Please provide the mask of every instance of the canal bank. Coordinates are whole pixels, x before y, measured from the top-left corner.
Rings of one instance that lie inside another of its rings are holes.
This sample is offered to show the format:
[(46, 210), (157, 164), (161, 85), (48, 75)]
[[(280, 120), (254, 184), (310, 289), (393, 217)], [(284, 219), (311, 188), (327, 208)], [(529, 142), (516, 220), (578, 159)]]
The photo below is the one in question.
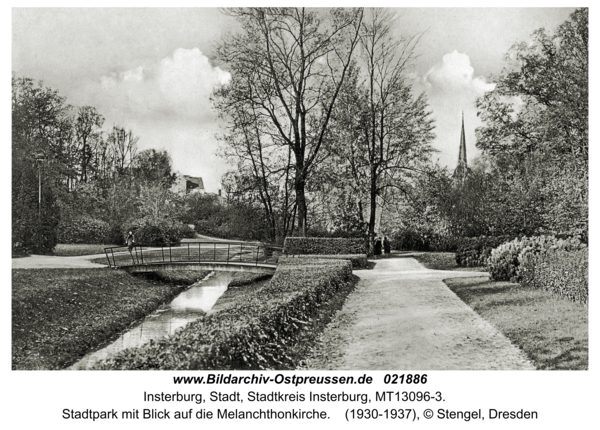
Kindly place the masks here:
[(194, 284), (180, 294), (172, 301), (156, 310), (137, 325), (121, 334), (115, 341), (100, 349), (89, 353), (66, 370), (85, 370), (91, 368), (96, 362), (108, 358), (125, 349), (138, 347), (153, 340), (157, 340), (172, 335), (176, 330), (208, 313), (222, 294), (226, 291), (229, 284), (234, 279), (235, 273), (227, 272), (213, 272), (202, 280)]

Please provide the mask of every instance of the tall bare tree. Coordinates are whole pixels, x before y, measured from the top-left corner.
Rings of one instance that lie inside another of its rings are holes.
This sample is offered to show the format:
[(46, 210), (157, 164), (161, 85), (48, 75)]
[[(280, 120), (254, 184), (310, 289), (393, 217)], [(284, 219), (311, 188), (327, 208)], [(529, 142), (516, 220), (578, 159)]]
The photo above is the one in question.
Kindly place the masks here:
[(306, 184), (324, 143), (332, 112), (358, 42), (359, 30), (363, 15), (362, 9), (345, 10), (332, 9), (326, 13), (322, 11), (310, 11), (303, 8), (262, 8), (258, 9), (232, 9), (227, 12), (238, 20), (243, 30), (240, 34), (227, 36), (218, 46), (216, 52), (217, 59), (226, 64), (232, 76), (231, 82), (238, 90), (233, 98), (219, 106), (226, 111), (238, 102), (252, 107), (254, 115), (269, 123), (269, 134), (265, 137), (274, 143), (288, 146), (294, 157), (294, 183), (300, 235), (306, 235), (307, 219)]
[(357, 62), (357, 70), (351, 72), (352, 79), (348, 79), (342, 97), (344, 101), (337, 106), (335, 113), (335, 129), (341, 139), (336, 147), (339, 163), (354, 184), (358, 198), (367, 197), (369, 202), (358, 201), (358, 208), (368, 207), (368, 231), (370, 247), (373, 246), (378, 205), (381, 209), (385, 204), (390, 189), (403, 189), (407, 173), (420, 171), (420, 165), (428, 161), (433, 149), (429, 144), (433, 138), (433, 121), (427, 108), (427, 101), (424, 93), (415, 97), (407, 73), (415, 57), (415, 49), (419, 39), (418, 35), (396, 37), (394, 33), (396, 18), (390, 11), (379, 9), (371, 9), (361, 26), (360, 37), (361, 54)]

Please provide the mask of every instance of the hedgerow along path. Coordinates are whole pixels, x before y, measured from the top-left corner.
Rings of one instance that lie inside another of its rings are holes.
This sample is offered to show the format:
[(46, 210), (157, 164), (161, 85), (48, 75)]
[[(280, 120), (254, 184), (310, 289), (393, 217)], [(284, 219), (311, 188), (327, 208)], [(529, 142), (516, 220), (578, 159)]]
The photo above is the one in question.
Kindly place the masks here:
[(307, 368), (323, 370), (534, 370), (535, 368), (522, 351), (516, 347), (503, 335), (463, 302), (444, 284), (443, 279), (470, 276), (486, 276), (487, 272), (468, 272), (442, 271), (426, 269), (412, 258), (393, 259), (378, 260), (373, 270), (358, 270), (353, 272), (361, 279), (355, 290), (349, 295), (343, 308), (324, 332), (314, 356), (309, 359)]

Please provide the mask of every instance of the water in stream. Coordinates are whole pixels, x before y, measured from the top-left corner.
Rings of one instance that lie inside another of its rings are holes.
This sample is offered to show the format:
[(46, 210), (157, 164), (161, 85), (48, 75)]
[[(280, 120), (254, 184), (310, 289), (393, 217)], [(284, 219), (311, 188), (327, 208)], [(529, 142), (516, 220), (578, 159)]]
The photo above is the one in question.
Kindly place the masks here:
[(198, 318), (210, 310), (218, 299), (226, 290), (233, 277), (233, 272), (214, 272), (212, 275), (193, 285), (179, 295), (170, 303), (158, 309), (152, 314), (145, 318), (143, 322), (128, 331), (121, 334), (119, 338), (107, 346), (97, 351), (89, 353), (68, 369), (72, 370), (84, 370), (89, 368), (98, 360), (105, 359), (126, 348), (137, 347), (154, 339), (158, 339), (173, 334), (175, 330)]

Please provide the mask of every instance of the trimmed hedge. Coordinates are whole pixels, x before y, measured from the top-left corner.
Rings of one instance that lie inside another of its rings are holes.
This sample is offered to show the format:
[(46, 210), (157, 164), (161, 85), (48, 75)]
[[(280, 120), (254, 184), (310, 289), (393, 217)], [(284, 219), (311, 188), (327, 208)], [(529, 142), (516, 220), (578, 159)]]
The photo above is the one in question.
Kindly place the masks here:
[(59, 243), (86, 244), (100, 244), (111, 243), (111, 229), (109, 224), (105, 221), (85, 215), (75, 218), (67, 223), (60, 221), (57, 233)]
[(588, 304), (588, 278), (589, 260), (587, 247), (573, 251), (568, 251), (557, 249), (552, 249), (536, 254), (531, 254), (522, 265), (523, 270), (526, 274), (523, 280), (523, 284), (552, 292), (552, 293), (575, 302)]
[(456, 262), (458, 266), (465, 267), (477, 267), (486, 266), (489, 257), (491, 256), (492, 250), (504, 243), (508, 242), (514, 239), (514, 236), (479, 236), (481, 237), (465, 238), (459, 239), (458, 241), (456, 253)]
[(333, 297), (350, 281), (352, 271), (350, 262), (341, 260), (307, 260), (299, 264), (280, 264), (273, 278), (264, 286), (248, 295), (246, 300), (231, 307), (205, 316), (187, 325), (168, 338), (151, 342), (139, 348), (125, 350), (114, 357), (98, 365), (98, 369), (179, 369), (183, 370), (204, 369), (235, 370), (278, 369), (294, 369), (297, 365), (289, 354), (302, 332), (304, 326), (311, 317), (317, 313), (320, 306)]
[(278, 260), (279, 263), (291, 263), (289, 264), (300, 263), (296, 259), (325, 259), (329, 260), (333, 259), (342, 260), (350, 260), (353, 269), (364, 269), (368, 267), (368, 260), (366, 254), (359, 254), (343, 255), (339, 255), (304, 255), (284, 256), (280, 256)]
[(286, 237), (284, 244), (284, 254), (291, 255), (345, 255), (366, 254), (368, 251), (366, 247), (366, 241), (362, 238), (328, 238)]

